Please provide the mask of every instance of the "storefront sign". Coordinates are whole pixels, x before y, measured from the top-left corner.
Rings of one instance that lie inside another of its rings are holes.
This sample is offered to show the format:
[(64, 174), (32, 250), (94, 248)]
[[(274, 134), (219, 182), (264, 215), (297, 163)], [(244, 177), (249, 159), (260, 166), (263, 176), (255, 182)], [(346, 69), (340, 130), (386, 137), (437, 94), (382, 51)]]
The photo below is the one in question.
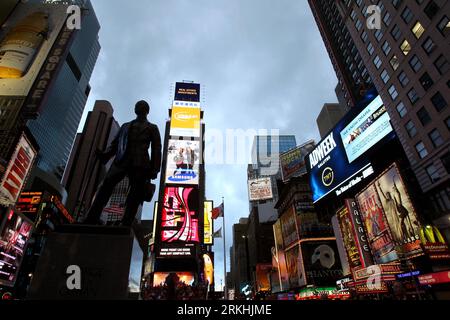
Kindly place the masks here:
[(446, 283), (450, 283), (450, 271), (443, 271), (445, 272), (441, 272), (423, 275), (418, 278), (421, 285), (433, 285)]

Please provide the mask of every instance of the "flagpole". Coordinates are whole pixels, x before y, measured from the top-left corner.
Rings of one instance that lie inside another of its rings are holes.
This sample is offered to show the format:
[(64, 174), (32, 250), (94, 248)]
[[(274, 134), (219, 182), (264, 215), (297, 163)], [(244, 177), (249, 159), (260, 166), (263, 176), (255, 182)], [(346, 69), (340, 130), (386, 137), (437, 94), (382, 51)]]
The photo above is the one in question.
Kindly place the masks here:
[(227, 273), (226, 268), (226, 227), (225, 222), (224, 203), (224, 199), (222, 196), (222, 201), (223, 209), (222, 207), (223, 228), (224, 232), (223, 237), (224, 258), (224, 284), (225, 282), (224, 289), (224, 299), (227, 300), (228, 298), (227, 285), (227, 281), (226, 277)]

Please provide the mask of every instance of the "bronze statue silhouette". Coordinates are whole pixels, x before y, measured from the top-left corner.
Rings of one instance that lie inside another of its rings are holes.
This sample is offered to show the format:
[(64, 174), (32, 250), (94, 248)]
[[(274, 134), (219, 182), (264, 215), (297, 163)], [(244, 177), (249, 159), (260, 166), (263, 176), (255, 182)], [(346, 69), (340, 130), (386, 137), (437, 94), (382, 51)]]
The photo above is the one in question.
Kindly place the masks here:
[[(148, 201), (147, 197), (148, 186), (151, 179), (156, 179), (160, 171), (161, 161), (161, 139), (159, 130), (157, 126), (146, 119), (150, 111), (150, 107), (146, 101), (138, 101), (135, 106), (136, 119), (123, 125), (114, 139), (105, 152), (98, 151), (97, 156), (100, 161), (105, 164), (115, 155), (114, 161), (105, 178), (97, 191), (95, 198), (88, 212), (85, 224), (100, 224), (100, 217), (103, 210), (110, 198), (114, 188), (127, 175), (129, 179), (130, 187), (126, 202), (125, 212), (121, 223), (125, 226), (131, 226), (135, 218), (139, 205), (143, 203), (144, 199)], [(151, 145), (151, 159), (148, 152)]]

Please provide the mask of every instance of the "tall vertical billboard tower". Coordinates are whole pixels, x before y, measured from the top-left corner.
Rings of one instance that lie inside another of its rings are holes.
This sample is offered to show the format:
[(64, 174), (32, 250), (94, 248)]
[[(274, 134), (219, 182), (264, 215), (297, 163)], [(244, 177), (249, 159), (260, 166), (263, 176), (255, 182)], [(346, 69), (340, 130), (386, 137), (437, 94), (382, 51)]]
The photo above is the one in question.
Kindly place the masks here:
[(203, 155), (204, 143), (204, 126), (202, 122), (203, 114), (200, 103), (200, 84), (183, 82), (175, 84), (175, 93), (172, 107), (169, 111), (170, 120), (166, 122), (162, 168), (158, 205), (154, 219), (155, 227), (155, 244), (154, 248), (155, 260), (153, 284), (158, 285), (164, 281), (168, 274), (174, 272), (187, 283), (203, 280), (200, 277), (204, 238), (204, 217), (205, 179)]

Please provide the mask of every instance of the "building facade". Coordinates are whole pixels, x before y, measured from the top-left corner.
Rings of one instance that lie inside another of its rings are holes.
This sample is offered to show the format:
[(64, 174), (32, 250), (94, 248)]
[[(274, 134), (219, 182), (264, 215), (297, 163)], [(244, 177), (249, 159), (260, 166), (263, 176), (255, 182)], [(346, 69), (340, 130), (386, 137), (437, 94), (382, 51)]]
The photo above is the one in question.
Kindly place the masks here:
[(329, 0), (308, 0), (309, 3), (328, 52), (339, 82), (336, 91), (338, 97), (343, 97), (340, 101), (345, 100), (345, 105), (352, 108), (364, 95), (366, 90), (373, 86), (373, 81), (366, 67), (355, 43), (349, 31), (345, 26), (345, 19), (342, 18), (340, 3), (343, 1)]
[(281, 179), (280, 162), (280, 154), (297, 147), (295, 135), (280, 135), (278, 136), (256, 136), (253, 143), (252, 150), (252, 163), (248, 167), (247, 174), (248, 180), (261, 178), (264, 177), (270, 177), (273, 199), (262, 201), (250, 201), (249, 207), (251, 212), (254, 206), (258, 207), (259, 221), (262, 222), (275, 221), (277, 218), (277, 212), (274, 207), (276, 202), (278, 201), (277, 180)]
[(450, 135), (449, 83), (450, 75), (450, 45), (449, 41), (450, 27), (449, 17), (450, 1), (387, 1), (379, 4), (381, 28), (372, 30), (365, 28), (366, 21), (369, 16), (367, 11), (372, 1), (365, 1), (340, 1), (341, 15), (376, 87), (386, 105), (394, 127), (422, 190), (433, 207), (426, 213), (441, 227), (449, 228), (448, 218), (450, 211), (450, 191), (449, 187), (450, 175), (449, 159)]
[(349, 110), (344, 106), (342, 106), (338, 103), (325, 103), (317, 119), (317, 125), (322, 139), (329, 132), (346, 113)]
[(54, 174), (58, 179), (62, 178), (71, 150), (85, 105), (91, 89), (89, 83), (92, 73), (100, 51), (100, 46), (98, 36), (100, 25), (90, 1), (84, 1), (83, 14), (81, 21), (81, 29), (75, 33), (68, 55), (59, 72), (46, 102), (38, 118), (28, 122), (28, 126), (40, 145), (40, 151), (37, 161), (37, 166), (43, 170)]
[(231, 247), (230, 264), (230, 270), (232, 277), (232, 286), (231, 288), (235, 290), (235, 294), (237, 297), (240, 293), (242, 288), (245, 284), (249, 282), (250, 278), (249, 273), (249, 269), (246, 244), (247, 228), (248, 222), (248, 218), (241, 218), (238, 224), (233, 224), (233, 246)]
[(109, 165), (102, 165), (97, 159), (95, 154), (97, 150), (105, 150), (109, 144), (119, 131), (119, 125), (113, 116), (113, 108), (108, 101), (96, 101), (94, 106), (93, 111), (89, 112), (82, 132), (77, 135), (62, 182), (68, 193), (68, 198), (66, 204), (68, 211), (76, 217), (82, 218), (87, 211), (92, 201), (98, 186), (104, 177)]

